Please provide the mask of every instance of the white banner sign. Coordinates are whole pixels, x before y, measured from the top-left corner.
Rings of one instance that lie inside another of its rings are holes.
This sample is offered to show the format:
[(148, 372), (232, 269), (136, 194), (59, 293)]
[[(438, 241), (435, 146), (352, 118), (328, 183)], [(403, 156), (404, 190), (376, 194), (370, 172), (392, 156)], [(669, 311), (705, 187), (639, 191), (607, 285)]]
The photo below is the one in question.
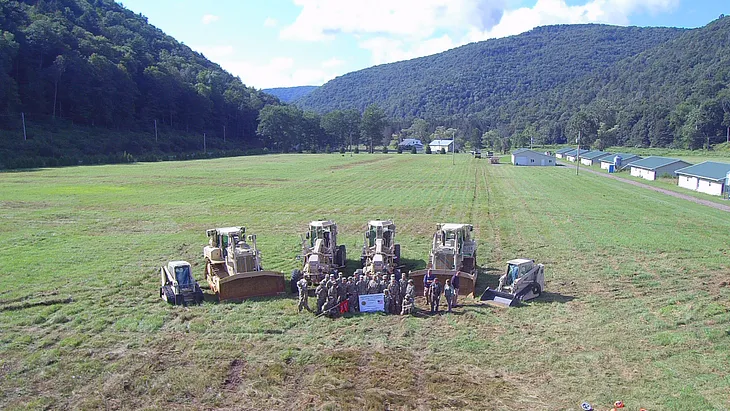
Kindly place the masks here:
[(374, 294), (360, 295), (359, 300), (360, 312), (384, 312), (384, 294), (382, 293), (380, 294)]

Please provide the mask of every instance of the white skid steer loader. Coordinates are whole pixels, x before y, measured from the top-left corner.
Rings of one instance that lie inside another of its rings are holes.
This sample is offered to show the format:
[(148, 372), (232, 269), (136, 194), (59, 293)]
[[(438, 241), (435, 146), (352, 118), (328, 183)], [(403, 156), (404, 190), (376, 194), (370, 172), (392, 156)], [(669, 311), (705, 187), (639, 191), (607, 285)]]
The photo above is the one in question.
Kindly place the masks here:
[(498, 286), (496, 290), (489, 288), (485, 290), (480, 299), (490, 304), (505, 307), (513, 307), (518, 305), (523, 301), (530, 300), (539, 297), (544, 288), (544, 266), (541, 264), (535, 264), (534, 260), (528, 259), (515, 259), (508, 261), (507, 272), (500, 277)]

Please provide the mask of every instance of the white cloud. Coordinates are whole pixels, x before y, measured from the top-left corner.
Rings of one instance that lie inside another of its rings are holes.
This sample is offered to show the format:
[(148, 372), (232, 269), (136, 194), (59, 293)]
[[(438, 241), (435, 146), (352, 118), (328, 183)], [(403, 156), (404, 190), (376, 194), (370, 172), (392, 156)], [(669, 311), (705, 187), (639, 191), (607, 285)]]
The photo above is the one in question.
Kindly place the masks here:
[(279, 24), (277, 20), (273, 18), (269, 17), (267, 17), (264, 21), (264, 27), (271, 28), (279, 27), (278, 26)]
[(534, 6), (515, 9), (507, 9), (508, 0), (373, 0), (366, 2), (354, 2), (338, 0), (293, 0), (302, 10), (294, 22), (280, 31), (280, 38), (288, 40), (317, 42), (331, 40), (342, 34), (352, 35), (357, 41), (360, 48), (370, 51), (373, 64), (387, 63), (441, 52), (470, 42), (518, 34), (541, 25), (589, 23), (629, 24), (631, 15), (642, 13), (654, 14), (672, 10), (678, 6), (680, 0), (586, 0), (580, 5), (568, 5), (565, 0), (538, 0)]
[(325, 61), (321, 63), (321, 67), (324, 68), (332, 68), (342, 66), (345, 62), (342, 60), (336, 58), (332, 58), (330, 59)]
[(207, 14), (202, 17), (201, 22), (206, 25), (216, 22), (220, 20), (220, 17), (215, 15), (209, 14)]

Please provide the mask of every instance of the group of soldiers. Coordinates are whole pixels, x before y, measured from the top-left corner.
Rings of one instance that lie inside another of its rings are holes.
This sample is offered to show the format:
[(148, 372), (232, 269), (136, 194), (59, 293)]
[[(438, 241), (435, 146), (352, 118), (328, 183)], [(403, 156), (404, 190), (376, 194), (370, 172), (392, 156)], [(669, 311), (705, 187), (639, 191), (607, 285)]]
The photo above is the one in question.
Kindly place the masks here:
[(315, 311), (309, 308), (308, 301), (308, 285), (306, 279), (302, 278), (297, 283), (299, 299), (298, 309), (300, 313), (304, 308), (319, 315), (326, 315), (333, 316), (346, 313), (354, 313), (359, 311), (359, 296), (370, 294), (384, 294), (384, 309), (386, 313), (406, 315), (413, 313), (415, 302), (415, 289), (413, 281), (402, 275), (399, 281), (394, 273), (389, 276), (385, 274), (376, 274), (370, 275), (358, 274), (354, 277), (346, 277), (341, 272), (334, 274), (327, 274), (316, 288), (315, 293), (317, 303)]
[[(359, 311), (359, 296), (370, 294), (384, 294), (384, 309), (386, 313), (403, 315), (412, 314), (415, 308), (415, 289), (413, 280), (404, 275), (398, 280), (395, 274), (381, 274), (365, 275), (357, 272), (355, 277), (347, 277), (340, 273), (327, 274), (316, 288), (315, 293), (317, 300), (315, 311), (310, 308), (308, 302), (308, 281), (304, 278), (299, 279), (296, 284), (298, 289), (299, 301), (298, 308), (299, 312), (305, 309), (318, 315), (334, 316), (346, 313), (354, 313)], [(459, 275), (457, 271), (451, 279), (446, 279), (443, 287), (435, 276), (429, 271), (424, 277), (424, 296), (432, 314), (438, 313), (441, 295), (445, 296), (448, 313), (456, 305), (459, 288)]]

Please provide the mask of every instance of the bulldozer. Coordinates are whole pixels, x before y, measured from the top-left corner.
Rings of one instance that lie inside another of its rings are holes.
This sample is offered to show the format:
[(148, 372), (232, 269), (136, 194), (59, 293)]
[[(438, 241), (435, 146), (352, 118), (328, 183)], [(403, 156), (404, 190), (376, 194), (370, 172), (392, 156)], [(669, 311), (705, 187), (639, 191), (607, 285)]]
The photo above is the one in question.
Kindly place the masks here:
[(332, 274), (345, 267), (346, 261), (346, 249), (345, 245), (337, 245), (337, 227), (336, 223), (330, 220), (319, 220), (310, 222), (307, 232), (302, 237), (302, 253), (298, 258), (303, 261), (303, 266), (301, 270), (295, 269), (292, 273), (292, 283), (301, 278), (305, 278), (310, 286), (319, 284), (324, 278), (326, 274)]
[(485, 301), (492, 305), (507, 307), (513, 307), (518, 305), (523, 301), (530, 300), (539, 297), (544, 288), (544, 266), (541, 264), (536, 264), (534, 260), (521, 258), (508, 261), (506, 273), (500, 277), (498, 286), (496, 290), (492, 289), (488, 287), (481, 296), (480, 300)]
[(285, 285), (283, 273), (262, 270), (261, 261), (261, 254), (256, 245), (256, 235), (246, 235), (246, 227), (225, 227), (206, 230), (206, 234), (210, 243), (203, 250), (206, 263), (205, 274), (211, 290), (216, 293), (220, 300), (240, 300), (252, 297), (277, 295), (285, 292)]
[(477, 265), (477, 242), (472, 238), (473, 226), (468, 224), (438, 224), (436, 231), (433, 236), (432, 247), (426, 269), (412, 272), (410, 278), (414, 279), (417, 294), (423, 292), (423, 277), (429, 272), (437, 278), (442, 284), (458, 272), (460, 279), (459, 295), (473, 296), (478, 274)]
[(160, 297), (165, 301), (171, 304), (176, 305), (201, 304), (204, 298), (202, 290), (192, 275), (191, 266), (187, 261), (170, 261), (167, 265), (160, 268), (161, 285), (160, 290)]
[(364, 235), (364, 243), (361, 256), (362, 273), (367, 275), (374, 274), (386, 274), (389, 276), (394, 273), (399, 280), (400, 278), (400, 244), (395, 243), (396, 226), (391, 220), (373, 220), (368, 222), (368, 225)]

